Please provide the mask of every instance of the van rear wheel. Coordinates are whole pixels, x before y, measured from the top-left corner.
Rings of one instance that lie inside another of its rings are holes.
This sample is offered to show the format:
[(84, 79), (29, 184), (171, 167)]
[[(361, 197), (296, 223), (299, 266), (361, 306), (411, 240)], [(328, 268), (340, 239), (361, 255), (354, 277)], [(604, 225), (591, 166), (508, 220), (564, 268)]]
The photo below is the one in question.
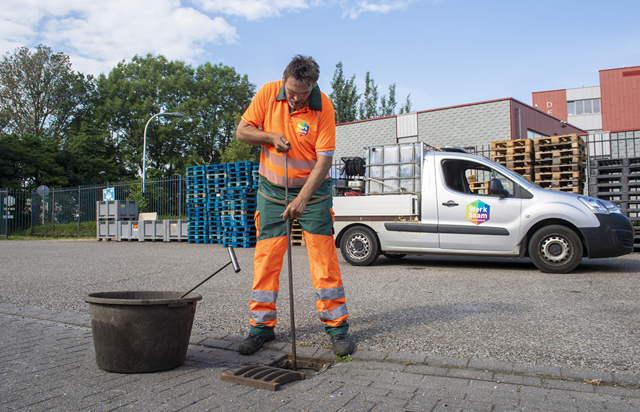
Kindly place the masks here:
[(568, 273), (575, 269), (579, 264), (583, 256), (583, 246), (581, 241), (577, 234), (569, 228), (559, 225), (551, 225), (540, 228), (531, 238), (528, 248), (529, 255), (535, 266), (545, 273)]
[(348, 263), (354, 266), (367, 266), (372, 264), (378, 258), (380, 251), (378, 240), (374, 232), (369, 228), (362, 226), (358, 226), (348, 229), (342, 237), (340, 244), (341, 254)]

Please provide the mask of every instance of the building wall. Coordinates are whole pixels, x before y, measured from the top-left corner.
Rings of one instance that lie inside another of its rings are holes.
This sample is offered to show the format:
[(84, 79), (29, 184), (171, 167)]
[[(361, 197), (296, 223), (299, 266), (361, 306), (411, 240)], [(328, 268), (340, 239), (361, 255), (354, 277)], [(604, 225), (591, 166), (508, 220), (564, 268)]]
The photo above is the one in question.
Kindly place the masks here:
[[(532, 131), (547, 136), (571, 134), (584, 134), (585, 131), (570, 124), (562, 124), (559, 119), (545, 113), (528, 105), (522, 103), (516, 100), (511, 100), (512, 125), (511, 134), (513, 140), (527, 138), (527, 131)], [(520, 128), (517, 127), (520, 123)]]
[[(584, 134), (584, 130), (562, 123), (556, 118), (511, 98), (418, 112), (407, 115), (394, 116), (340, 124), (336, 125), (336, 150), (333, 162), (340, 162), (340, 157), (364, 156), (364, 147), (421, 141), (433, 146), (447, 146), (474, 147), (481, 151), (490, 146), (492, 142), (527, 138), (527, 131), (530, 130), (543, 135)], [(413, 127), (413, 121), (417, 121), (417, 128)]]
[(567, 121), (567, 104), (566, 89), (557, 90), (532, 93), (532, 105), (539, 110), (562, 120)]
[(617, 131), (640, 130), (640, 66), (600, 71), (600, 78), (602, 114), (602, 129), (613, 132)]
[(433, 146), (449, 145), (463, 147), (489, 145), (492, 141), (511, 140), (509, 104), (510, 99), (493, 101), (426, 111), (418, 112), (418, 140)]
[[(585, 130), (602, 130), (602, 107), (599, 113), (575, 115), (567, 115), (567, 122), (575, 126)], [(600, 86), (594, 86), (590, 87), (586, 87), (570, 89), (566, 89), (566, 98), (567, 102), (591, 99), (600, 99), (601, 95)]]
[(336, 125), (336, 150), (334, 154), (334, 162), (339, 162), (341, 157), (356, 156), (365, 156), (364, 147), (371, 146), (394, 144), (396, 143), (396, 116), (366, 120)]

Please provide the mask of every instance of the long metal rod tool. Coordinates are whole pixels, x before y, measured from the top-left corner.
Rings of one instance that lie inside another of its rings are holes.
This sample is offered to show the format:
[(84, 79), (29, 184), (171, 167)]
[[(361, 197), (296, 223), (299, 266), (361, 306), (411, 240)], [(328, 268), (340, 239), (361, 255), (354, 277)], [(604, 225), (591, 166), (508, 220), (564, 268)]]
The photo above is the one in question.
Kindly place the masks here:
[(236, 274), (241, 270), (234, 251), (233, 247), (227, 247), (230, 258), (230, 262), (229, 262), (211, 275), (201, 282), (196, 286), (184, 294), (179, 298), (183, 298), (193, 291), (206, 282), (218, 273), (231, 264), (233, 265), (234, 271)]
[[(287, 217), (286, 223), (287, 235), (287, 244), (288, 266), (289, 289), (290, 303), (291, 332), (292, 340), (292, 370), (296, 371), (297, 366), (296, 357), (296, 342), (295, 327), (293, 285), (292, 263), (291, 240), (291, 227), (292, 223), (288, 214)], [(287, 154), (288, 153), (284, 152), (285, 182), (285, 211), (289, 203), (288, 184), (288, 177)]]

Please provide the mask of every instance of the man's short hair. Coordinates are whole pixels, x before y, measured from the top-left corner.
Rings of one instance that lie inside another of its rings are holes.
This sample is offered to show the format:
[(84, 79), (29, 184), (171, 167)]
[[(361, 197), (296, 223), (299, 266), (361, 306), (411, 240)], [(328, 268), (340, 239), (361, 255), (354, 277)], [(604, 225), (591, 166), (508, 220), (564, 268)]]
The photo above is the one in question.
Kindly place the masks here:
[(293, 77), (296, 81), (305, 83), (310, 86), (314, 86), (318, 80), (320, 72), (319, 70), (319, 66), (315, 60), (311, 57), (298, 54), (292, 60), (285, 69), (283, 76), (285, 82), (289, 77)]

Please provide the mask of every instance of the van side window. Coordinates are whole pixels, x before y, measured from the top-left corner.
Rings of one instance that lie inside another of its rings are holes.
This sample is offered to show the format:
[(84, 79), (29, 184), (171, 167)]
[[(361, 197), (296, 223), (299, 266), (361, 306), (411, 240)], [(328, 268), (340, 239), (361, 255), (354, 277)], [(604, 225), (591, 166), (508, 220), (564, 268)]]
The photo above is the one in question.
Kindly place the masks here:
[[(445, 183), (448, 188), (455, 191), (463, 193), (470, 194), (505, 197), (513, 197), (515, 194), (515, 184), (509, 179), (499, 172), (487, 166), (467, 160), (453, 160), (449, 159), (442, 162), (442, 167)], [(493, 186), (493, 193), (490, 193), (489, 187), (492, 180), (494, 181)]]

